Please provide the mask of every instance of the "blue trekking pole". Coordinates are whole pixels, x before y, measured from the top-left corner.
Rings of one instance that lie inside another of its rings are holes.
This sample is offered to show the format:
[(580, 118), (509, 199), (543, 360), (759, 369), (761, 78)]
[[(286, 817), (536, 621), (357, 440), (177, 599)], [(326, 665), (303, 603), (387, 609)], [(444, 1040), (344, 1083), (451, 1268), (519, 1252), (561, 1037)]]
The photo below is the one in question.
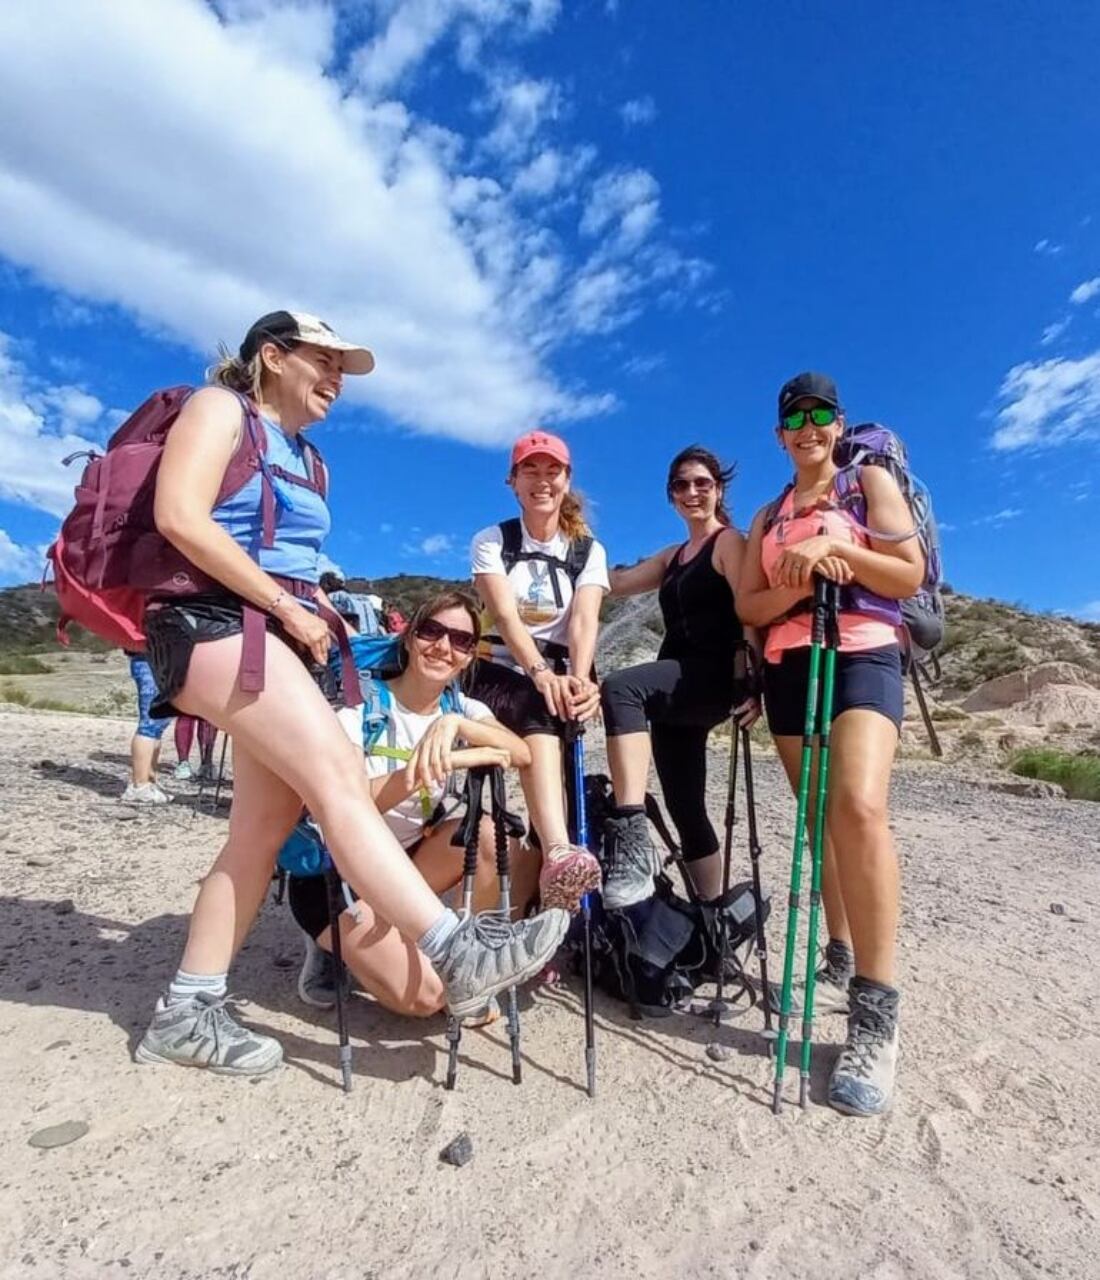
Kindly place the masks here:
[[(581, 900), (584, 936), (584, 990), (585, 1058), (588, 1096), (594, 1099), (596, 1086), (596, 1057), (593, 990), (591, 892), (584, 894)], [(585, 789), (585, 774), (583, 728), (577, 725), (571, 740), (574, 832), (573, 837), (574, 843), (583, 848), (588, 848), (588, 834)]]

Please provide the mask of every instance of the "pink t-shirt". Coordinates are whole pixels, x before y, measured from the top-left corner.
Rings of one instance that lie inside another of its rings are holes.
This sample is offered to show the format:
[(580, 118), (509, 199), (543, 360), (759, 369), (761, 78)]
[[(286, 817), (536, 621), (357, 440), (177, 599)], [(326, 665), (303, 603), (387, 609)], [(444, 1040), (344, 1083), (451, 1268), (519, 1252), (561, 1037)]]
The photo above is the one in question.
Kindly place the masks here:
[[(793, 509), (793, 489), (784, 499), (772, 526), (763, 537), (761, 547), (761, 564), (769, 586), (777, 586), (774, 576), (776, 563), (784, 549), (814, 536), (823, 535), (864, 546), (869, 546), (869, 539), (849, 513), (827, 504), (805, 508), (796, 514)], [(857, 652), (880, 648), (897, 642), (896, 629), (888, 623), (861, 613), (842, 610), (839, 614), (840, 652)], [(812, 616), (810, 612), (801, 612), (769, 626), (764, 652), (765, 660), (778, 663), (786, 650), (811, 645)]]

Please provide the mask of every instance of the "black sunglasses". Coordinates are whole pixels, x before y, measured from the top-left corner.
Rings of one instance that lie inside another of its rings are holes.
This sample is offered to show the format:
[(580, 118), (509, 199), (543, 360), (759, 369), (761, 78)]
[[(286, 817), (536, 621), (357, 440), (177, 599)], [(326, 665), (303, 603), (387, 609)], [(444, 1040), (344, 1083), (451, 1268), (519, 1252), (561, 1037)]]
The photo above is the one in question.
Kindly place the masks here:
[(414, 629), (415, 636), (429, 643), (439, 643), (446, 635), (453, 651), (465, 655), (472, 653), (478, 642), (476, 635), (472, 632), (457, 628), (448, 627), (434, 619), (428, 618), (420, 622)]

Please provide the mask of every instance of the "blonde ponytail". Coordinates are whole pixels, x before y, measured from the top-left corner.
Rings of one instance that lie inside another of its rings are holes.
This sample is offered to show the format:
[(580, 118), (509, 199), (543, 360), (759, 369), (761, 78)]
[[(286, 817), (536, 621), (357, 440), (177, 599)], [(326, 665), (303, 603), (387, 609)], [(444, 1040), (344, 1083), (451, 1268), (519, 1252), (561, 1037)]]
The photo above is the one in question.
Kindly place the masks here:
[(585, 516), (585, 504), (583, 494), (576, 490), (570, 490), (563, 496), (559, 516), (559, 528), (569, 542), (588, 535), (592, 532)]
[(258, 351), (249, 361), (242, 361), (239, 356), (229, 351), (223, 344), (218, 344), (218, 361), (206, 370), (206, 379), (208, 383), (220, 386), (247, 396), (258, 404), (261, 398), (261, 382), (263, 370), (262, 359)]

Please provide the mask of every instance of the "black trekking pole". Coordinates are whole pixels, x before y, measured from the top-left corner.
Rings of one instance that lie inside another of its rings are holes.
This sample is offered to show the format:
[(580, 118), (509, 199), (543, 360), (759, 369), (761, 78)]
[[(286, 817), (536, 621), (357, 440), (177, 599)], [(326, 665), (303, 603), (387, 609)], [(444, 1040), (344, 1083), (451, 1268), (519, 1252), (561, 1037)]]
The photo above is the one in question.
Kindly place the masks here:
[(772, 1042), (776, 1034), (773, 1027), (767, 967), (767, 944), (763, 905), (763, 895), (760, 862), (762, 854), (758, 833), (754, 782), (751, 759), (751, 745), (750, 730), (742, 727), (743, 758), (746, 810), (748, 830), (755, 923), (755, 948), (759, 967), (765, 1025), (764, 1036), (768, 1041), (769, 1053), (773, 1050)]
[[(596, 1054), (594, 1014), (592, 943), (591, 891), (581, 898), (584, 945), (584, 995), (585, 1053), (587, 1095), (594, 1099), (596, 1088)], [(588, 849), (588, 832), (586, 807), (583, 727), (574, 723), (570, 742), (572, 759), (573, 842), (580, 847)]]
[(325, 873), (328, 906), (331, 949), (336, 987), (335, 996), (339, 1045), (338, 1055), (344, 1093), (350, 1093), (352, 1089), (351, 1058), (345, 1003), (346, 972), (343, 958), (340, 920), (343, 910), (341, 877), (326, 849), (327, 866)]
[[(510, 923), (512, 910), (511, 899), (508, 839), (505, 822), (506, 816), (505, 779), (503, 769), (497, 767), (490, 772), (490, 787), (491, 807), (500, 898), (500, 914), (505, 923)], [(508, 1031), (511, 1049), (513, 1083), (519, 1085), (522, 1079), (522, 1064), (520, 1046), (520, 1025), (517, 987), (513, 985), (506, 993)]]
[(724, 997), (727, 941), (728, 937), (727, 902), (730, 886), (733, 830), (736, 820), (736, 788), (739, 738), (738, 725), (735, 717), (731, 717), (731, 742), (726, 804), (722, 875), (722, 885), (717, 914), (717, 940), (718, 968), (715, 997), (711, 1004), (710, 1009), (716, 1027), (720, 1025), (723, 1016), (729, 1009)]
[[(455, 842), (462, 841), (464, 848), (461, 913), (464, 919), (472, 915), (475, 877), (477, 868), (483, 797), (483, 770), (472, 769), (467, 772), (466, 783), (466, 812), (455, 838)], [(448, 1058), (445, 1088), (453, 1091), (457, 1074), (458, 1058), (462, 1029), (462, 1020), (454, 1015), (449, 1013), (447, 1026)]]

